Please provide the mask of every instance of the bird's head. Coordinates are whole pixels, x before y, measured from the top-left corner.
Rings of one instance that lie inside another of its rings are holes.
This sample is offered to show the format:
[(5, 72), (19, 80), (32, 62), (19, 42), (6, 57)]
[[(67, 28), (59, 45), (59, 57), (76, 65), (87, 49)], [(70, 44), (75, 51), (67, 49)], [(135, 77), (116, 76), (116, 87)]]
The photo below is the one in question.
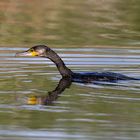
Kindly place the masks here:
[(36, 56), (45, 57), (48, 51), (49, 53), (50, 49), (50, 48), (44, 45), (36, 45), (38, 46), (34, 46), (29, 49), (26, 51), (16, 53), (16, 56)]

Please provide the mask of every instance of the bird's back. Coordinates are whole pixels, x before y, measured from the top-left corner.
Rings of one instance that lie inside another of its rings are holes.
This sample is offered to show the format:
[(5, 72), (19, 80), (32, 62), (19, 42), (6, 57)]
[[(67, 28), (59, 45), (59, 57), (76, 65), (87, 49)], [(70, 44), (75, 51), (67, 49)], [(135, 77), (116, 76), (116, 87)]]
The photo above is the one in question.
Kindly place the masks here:
[(82, 72), (80, 73), (74, 73), (72, 77), (74, 83), (75, 82), (90, 83), (94, 82), (95, 81), (111, 82), (116, 82), (120, 80), (140, 80), (140, 79), (135, 78), (131, 77), (129, 77), (125, 75), (119, 73), (109, 72)]

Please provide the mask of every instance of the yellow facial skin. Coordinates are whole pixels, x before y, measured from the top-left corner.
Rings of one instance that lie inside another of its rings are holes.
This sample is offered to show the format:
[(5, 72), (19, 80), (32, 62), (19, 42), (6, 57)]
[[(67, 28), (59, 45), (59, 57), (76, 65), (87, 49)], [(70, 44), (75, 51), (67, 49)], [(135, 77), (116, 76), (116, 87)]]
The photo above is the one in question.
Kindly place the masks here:
[(32, 49), (32, 50), (27, 51), (32, 55), (30, 56), (38, 56), (38, 52), (37, 52)]

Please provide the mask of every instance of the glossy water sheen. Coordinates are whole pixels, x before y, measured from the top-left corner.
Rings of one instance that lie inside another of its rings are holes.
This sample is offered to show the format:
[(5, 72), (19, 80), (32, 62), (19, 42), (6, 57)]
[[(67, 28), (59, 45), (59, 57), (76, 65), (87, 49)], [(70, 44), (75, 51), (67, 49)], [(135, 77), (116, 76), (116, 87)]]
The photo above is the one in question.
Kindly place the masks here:
[[(73, 83), (70, 88), (65, 90), (54, 104), (47, 106), (39, 105), (27, 105), (27, 100), (30, 95), (43, 96), (47, 96), (48, 91), (52, 91), (57, 85), (60, 77), (54, 65), (48, 60), (40, 58), (16, 58), (13, 56), (15, 52), (19, 50), (19, 48), (15, 48), (11, 53), (11, 48), (4, 47), (0, 50), (5, 53), (0, 54), (1, 58), (0, 63), (1, 68), (0, 69), (1, 84), (0, 89), (0, 95), (1, 120), (0, 118), (1, 127), (0, 134), (2, 139), (13, 136), (18, 139), (19, 137), (31, 139), (44, 139), (48, 137), (55, 139), (95, 139), (93, 138), (108, 139), (114, 138), (123, 139), (139, 139), (139, 125), (140, 121), (139, 119), (140, 113), (139, 109), (140, 105), (140, 81), (123, 82), (112, 85), (91, 85), (89, 84), (85, 85)], [(135, 51), (130, 48), (124, 47), (126, 48), (101, 48), (87, 47), (85, 53), (85, 49), (73, 48), (75, 49), (67, 48), (54, 48), (63, 59), (69, 67), (75, 71), (90, 71), (105, 70), (123, 73), (129, 75), (129, 76), (140, 77), (139, 67), (140, 61), (139, 53), (139, 48), (135, 48)], [(20, 48), (20, 50), (24, 50), (26, 48)]]
[[(140, 140), (140, 81), (123, 81), (116, 83), (103, 83), (103, 85), (83, 84), (74, 83), (62, 93), (58, 99), (51, 104), (45, 105), (40, 105), (40, 99), (47, 97), (49, 92), (55, 89), (61, 77), (52, 62), (47, 59), (41, 58), (31, 58), (15, 57), (16, 52), (25, 50), (33, 44), (48, 43), (61, 57), (69, 67), (74, 71), (88, 72), (86, 71), (110, 71), (125, 74), (134, 77), (140, 77), (140, 61), (139, 34), (140, 36), (139, 27), (139, 1), (115, 0), (98, 1), (90, 0), (85, 1), (81, 0), (42, 0), (42, 4), (37, 0), (32, 1), (28, 0), (18, 0), (12, 1), (4, 0), (0, 2), (0, 25), (1, 29), (0, 36), (0, 121), (0, 140), (47, 140), (45, 139), (57, 140)], [(28, 105), (29, 97), (38, 96), (38, 104), (34, 105)]]

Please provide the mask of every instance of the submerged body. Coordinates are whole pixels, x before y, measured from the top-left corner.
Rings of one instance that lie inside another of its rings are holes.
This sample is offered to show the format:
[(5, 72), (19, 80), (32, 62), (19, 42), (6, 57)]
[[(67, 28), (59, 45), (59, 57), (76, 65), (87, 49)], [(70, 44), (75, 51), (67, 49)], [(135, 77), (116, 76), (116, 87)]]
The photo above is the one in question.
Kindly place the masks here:
[(17, 53), (16, 55), (19, 56), (38, 56), (47, 58), (54, 62), (54, 63), (58, 69), (62, 77), (66, 77), (71, 79), (73, 82), (88, 83), (94, 83), (94, 81), (112, 82), (117, 82), (119, 80), (139, 80), (139, 79), (131, 77), (126, 76), (122, 74), (110, 72), (88, 72), (76, 73), (72, 71), (67, 67), (66, 66), (62, 60), (53, 50), (48, 47), (44, 45), (37, 45), (24, 52)]
[(135, 78), (126, 76), (122, 74), (118, 73), (110, 72), (88, 72), (90, 73), (86, 72), (88, 73), (74, 73), (72, 77), (73, 77), (72, 79), (74, 80), (71, 80), (75, 82), (86, 83), (94, 83), (95, 81), (106, 82), (113, 82), (113, 83), (118, 81), (121, 80), (140, 80), (140, 79)]

